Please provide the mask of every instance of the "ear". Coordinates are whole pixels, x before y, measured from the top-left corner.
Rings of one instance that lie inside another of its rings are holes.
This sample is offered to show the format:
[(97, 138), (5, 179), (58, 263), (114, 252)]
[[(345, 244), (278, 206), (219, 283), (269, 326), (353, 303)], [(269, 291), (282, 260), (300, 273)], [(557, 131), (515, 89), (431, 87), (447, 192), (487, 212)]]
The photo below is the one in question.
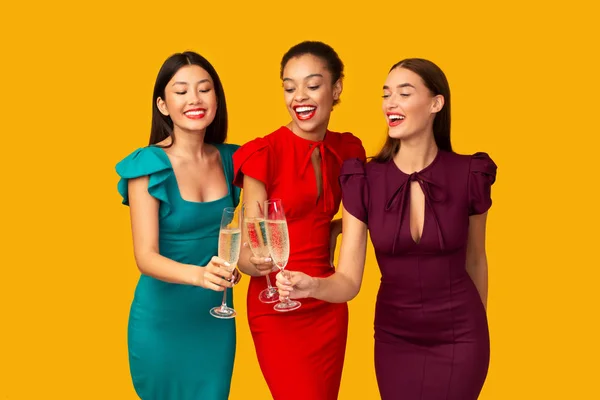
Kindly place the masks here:
[(436, 95), (435, 97), (434, 95), (432, 106), (432, 110), (431, 108), (432, 113), (438, 113), (443, 107), (445, 103), (445, 101), (443, 95)]
[(166, 116), (169, 116), (169, 114), (165, 101), (160, 97), (158, 97), (157, 100), (157, 107), (162, 114)]
[(343, 90), (343, 85), (341, 80), (339, 80), (334, 84), (333, 89), (333, 99), (337, 101), (340, 97)]

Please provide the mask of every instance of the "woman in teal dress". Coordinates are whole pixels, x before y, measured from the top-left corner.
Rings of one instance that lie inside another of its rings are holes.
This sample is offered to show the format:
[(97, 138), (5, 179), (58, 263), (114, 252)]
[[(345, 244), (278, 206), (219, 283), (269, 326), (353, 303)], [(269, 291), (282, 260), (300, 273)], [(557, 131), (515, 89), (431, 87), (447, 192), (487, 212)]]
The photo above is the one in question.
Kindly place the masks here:
[(135, 260), (141, 273), (131, 306), (128, 327), (128, 345), (130, 370), (134, 387), (139, 397), (144, 400), (223, 400), (228, 398), (235, 354), (236, 342), (234, 319), (216, 319), (209, 314), (210, 309), (221, 304), (223, 290), (239, 280), (240, 275), (237, 270), (232, 275), (222, 268), (226, 261), (216, 257), (221, 216), (224, 208), (239, 205), (239, 190), (233, 184), (232, 154), (239, 146), (224, 144), (227, 133), (227, 109), (222, 84), (212, 65), (197, 53), (186, 52), (172, 55), (160, 68), (154, 89), (150, 145), (136, 150), (117, 164), (116, 170), (120, 177), (118, 189), (130, 211)]

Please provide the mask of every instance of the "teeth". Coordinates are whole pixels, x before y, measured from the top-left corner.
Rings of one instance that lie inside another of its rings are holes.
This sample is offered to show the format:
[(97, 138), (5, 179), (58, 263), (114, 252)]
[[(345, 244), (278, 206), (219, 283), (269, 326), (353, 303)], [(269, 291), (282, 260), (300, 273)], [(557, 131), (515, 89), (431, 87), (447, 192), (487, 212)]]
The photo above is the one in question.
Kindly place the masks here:
[(316, 109), (316, 107), (304, 106), (303, 107), (299, 107), (295, 108), (295, 111), (299, 113), (308, 112), (312, 111)]
[(197, 110), (199, 111), (189, 111), (184, 114), (188, 115), (197, 116), (205, 113), (205, 111), (201, 110)]
[(389, 115), (389, 119), (392, 120), (398, 120), (396, 119), (404, 120), (405, 118), (404, 116), (398, 115)]

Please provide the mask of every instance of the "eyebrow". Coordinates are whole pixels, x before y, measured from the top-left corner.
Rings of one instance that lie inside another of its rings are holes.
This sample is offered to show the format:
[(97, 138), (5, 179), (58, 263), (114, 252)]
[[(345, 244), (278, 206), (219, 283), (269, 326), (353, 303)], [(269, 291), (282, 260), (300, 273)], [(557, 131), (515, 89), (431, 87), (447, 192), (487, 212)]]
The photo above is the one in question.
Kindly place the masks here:
[[(315, 73), (317, 74), (311, 74), (305, 77), (304, 80), (306, 80), (315, 77), (319, 77), (323, 78), (323, 75), (321, 74)], [(283, 78), (283, 81), (294, 81), (290, 78)]]
[[(173, 83), (172, 86), (179, 84), (183, 84), (186, 85), (189, 83), (181, 81), (177, 81)], [(196, 83), (199, 84), (206, 82), (210, 82), (210, 80), (208, 79), (203, 79), (199, 81)]]
[[(408, 83), (404, 83), (396, 86), (398, 88), (410, 87), (414, 89), (416, 89), (412, 84)], [(385, 90), (389, 90), (389, 87), (386, 85), (384, 85), (383, 88)]]

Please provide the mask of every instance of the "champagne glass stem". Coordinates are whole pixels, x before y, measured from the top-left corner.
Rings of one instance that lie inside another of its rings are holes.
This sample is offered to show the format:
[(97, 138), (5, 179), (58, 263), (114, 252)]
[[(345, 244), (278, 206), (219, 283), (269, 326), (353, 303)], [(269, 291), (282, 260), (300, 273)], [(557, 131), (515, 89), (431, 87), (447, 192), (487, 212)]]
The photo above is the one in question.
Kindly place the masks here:
[[(289, 303), (289, 296), (284, 296), (286, 297), (281, 298), (281, 302), (284, 303)], [(283, 276), (289, 280), (290, 278), (289, 272), (287, 275), (286, 272), (288, 271), (282, 270), (282, 272)]]
[(272, 291), (273, 287), (271, 283), (269, 275), (266, 275), (266, 278), (269, 291)]
[(225, 311), (227, 308), (227, 289), (225, 286), (224, 290), (222, 303), (221, 308), (222, 311)]

